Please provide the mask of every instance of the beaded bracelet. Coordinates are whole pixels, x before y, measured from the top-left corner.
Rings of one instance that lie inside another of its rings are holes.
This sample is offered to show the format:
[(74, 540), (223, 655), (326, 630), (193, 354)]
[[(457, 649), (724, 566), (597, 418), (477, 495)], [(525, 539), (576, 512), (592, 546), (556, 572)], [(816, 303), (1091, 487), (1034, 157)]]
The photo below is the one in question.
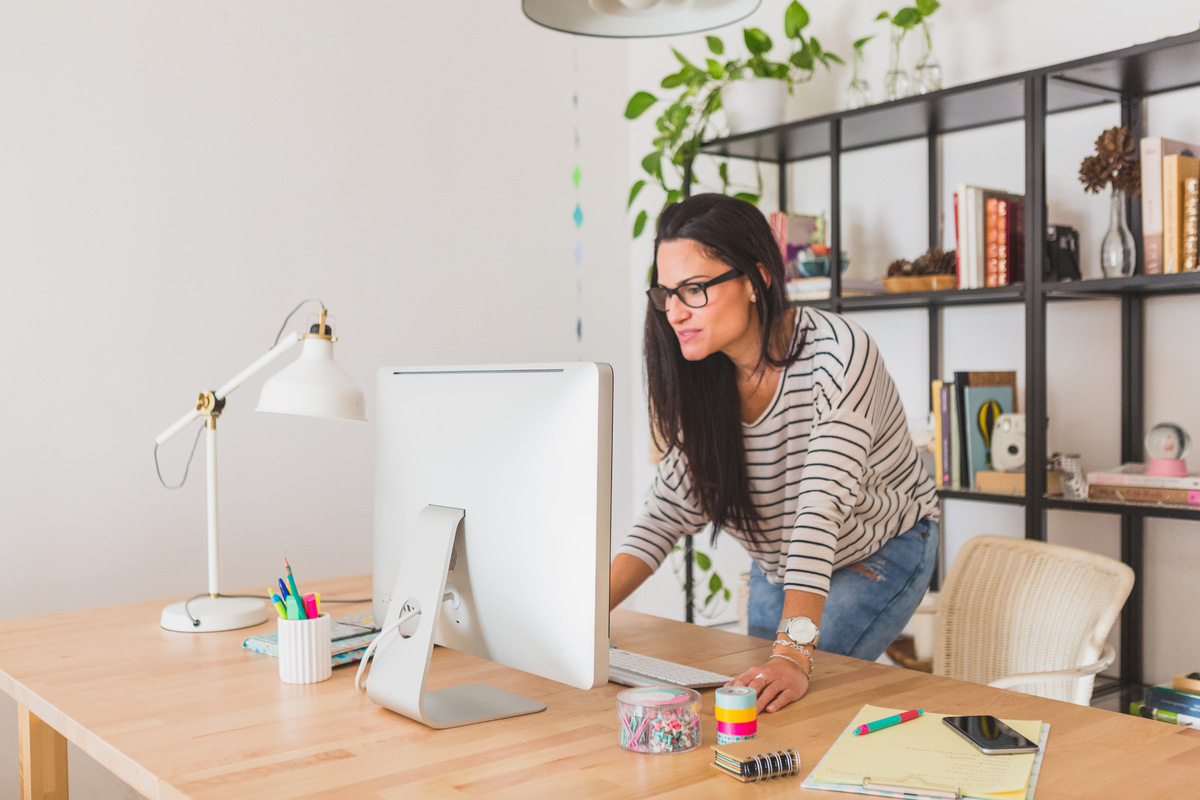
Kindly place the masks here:
[(803, 645), (798, 644), (788, 639), (779, 639), (774, 642), (774, 645), (784, 645), (799, 651), (807, 657), (811, 665), (815, 665), (815, 659), (812, 653)]
[(776, 658), (781, 658), (789, 661), (799, 667), (806, 676), (806, 678), (811, 678), (812, 667), (811, 666), (806, 670), (804, 666), (794, 659), (784, 654), (772, 654), (768, 660)]

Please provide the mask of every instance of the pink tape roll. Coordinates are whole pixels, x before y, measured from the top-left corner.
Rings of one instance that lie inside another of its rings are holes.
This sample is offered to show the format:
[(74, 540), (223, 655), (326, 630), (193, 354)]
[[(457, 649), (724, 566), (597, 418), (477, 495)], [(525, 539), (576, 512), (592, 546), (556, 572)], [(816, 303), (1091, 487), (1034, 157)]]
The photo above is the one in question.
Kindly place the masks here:
[(757, 731), (757, 720), (749, 722), (735, 723), (720, 721), (717, 722), (718, 732), (735, 736), (755, 735)]

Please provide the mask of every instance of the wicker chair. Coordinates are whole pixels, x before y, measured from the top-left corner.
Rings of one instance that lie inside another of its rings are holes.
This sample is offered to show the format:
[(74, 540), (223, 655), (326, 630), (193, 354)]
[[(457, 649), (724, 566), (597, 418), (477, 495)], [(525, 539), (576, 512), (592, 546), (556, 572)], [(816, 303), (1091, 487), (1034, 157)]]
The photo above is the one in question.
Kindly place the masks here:
[(1021, 539), (981, 536), (970, 539), (959, 552), (942, 587), (935, 619), (934, 674), (1004, 688), (1015, 688), (1026, 693), (1088, 706), (1095, 675), (1112, 664), (1116, 652), (1105, 640), (1132, 588), (1134, 577), (1130, 567), (1112, 559), (1068, 547)]

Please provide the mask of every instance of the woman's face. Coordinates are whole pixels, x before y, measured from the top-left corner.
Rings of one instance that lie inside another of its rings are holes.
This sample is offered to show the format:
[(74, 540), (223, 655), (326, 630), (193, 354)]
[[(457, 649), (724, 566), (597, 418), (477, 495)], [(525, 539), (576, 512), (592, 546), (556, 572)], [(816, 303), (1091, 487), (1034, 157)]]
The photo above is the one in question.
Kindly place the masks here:
[[(725, 352), (730, 355), (749, 347), (751, 353), (757, 350), (757, 311), (751, 299), (753, 287), (745, 275), (707, 289), (708, 303), (700, 308), (687, 307), (676, 295), (669, 296), (665, 314), (679, 341), (683, 356), (690, 361), (701, 360), (716, 352)], [(707, 255), (701, 245), (693, 240), (681, 239), (661, 243), (657, 252), (658, 286), (673, 289), (684, 283), (703, 283), (722, 276), (732, 269), (728, 265)]]

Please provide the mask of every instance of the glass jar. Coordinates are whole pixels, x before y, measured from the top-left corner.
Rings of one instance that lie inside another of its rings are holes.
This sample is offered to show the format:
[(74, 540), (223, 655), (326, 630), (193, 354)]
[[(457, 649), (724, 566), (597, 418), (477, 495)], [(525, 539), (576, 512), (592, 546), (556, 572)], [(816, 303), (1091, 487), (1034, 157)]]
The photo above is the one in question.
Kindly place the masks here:
[(883, 87), (885, 100), (892, 101), (908, 96), (910, 92), (910, 83), (908, 74), (902, 69), (900, 60), (902, 43), (906, 33), (905, 29), (899, 26), (893, 25), (891, 32), (891, 52), (888, 70), (885, 74)]

